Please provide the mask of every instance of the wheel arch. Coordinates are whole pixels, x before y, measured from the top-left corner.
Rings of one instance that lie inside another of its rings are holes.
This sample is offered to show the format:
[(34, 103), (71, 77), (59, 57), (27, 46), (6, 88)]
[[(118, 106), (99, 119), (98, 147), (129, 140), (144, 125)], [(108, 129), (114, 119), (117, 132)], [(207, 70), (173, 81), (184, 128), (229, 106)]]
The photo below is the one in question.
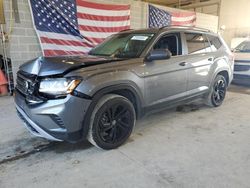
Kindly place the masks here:
[(92, 102), (87, 111), (85, 117), (83, 121), (83, 138), (86, 138), (89, 128), (89, 126), (91, 114), (94, 109), (100, 98), (107, 94), (117, 94), (127, 98), (133, 105), (135, 109), (137, 119), (141, 117), (144, 113), (142, 105), (142, 96), (138, 90), (135, 87), (128, 84), (118, 84), (116, 85), (108, 86), (100, 89), (95, 92), (91, 98), (92, 98)]
[(223, 75), (221, 76), (225, 77), (227, 84), (228, 87), (231, 81), (230, 74), (230, 70), (226, 69), (228, 68), (221, 67), (216, 69), (215, 69), (211, 76), (210, 85), (209, 83), (209, 88), (213, 87), (212, 86), (212, 84), (217, 75)]
[(125, 97), (130, 100), (134, 107), (136, 112), (136, 116), (139, 117), (141, 116), (142, 112), (142, 96), (138, 90), (135, 87), (128, 84), (118, 84), (116, 85), (108, 86), (97, 91), (95, 93), (93, 96), (93, 99), (97, 99), (97, 100), (101, 97), (107, 94), (117, 94), (122, 96)]
[(214, 75), (212, 76), (211, 77), (211, 82), (215, 79), (217, 75), (221, 75), (224, 76), (227, 82), (227, 86), (229, 86), (232, 80), (233, 75), (233, 71), (230, 66), (229, 62), (229, 58), (228, 60), (227, 56), (222, 56), (224, 57), (216, 58), (215, 61), (212, 66), (210, 71), (211, 75)]

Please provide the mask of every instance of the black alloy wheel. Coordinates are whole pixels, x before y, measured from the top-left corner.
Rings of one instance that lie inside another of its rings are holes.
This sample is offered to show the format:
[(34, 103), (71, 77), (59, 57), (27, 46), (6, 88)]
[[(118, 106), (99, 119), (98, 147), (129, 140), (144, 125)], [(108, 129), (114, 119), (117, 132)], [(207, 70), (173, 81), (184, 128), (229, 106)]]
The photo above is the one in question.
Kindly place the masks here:
[(101, 99), (98, 106), (93, 112), (94, 114), (96, 110), (96, 113), (93, 122), (92, 126), (89, 133), (89, 141), (93, 144), (103, 149), (113, 149), (118, 147), (126, 141), (130, 135), (133, 129), (135, 122), (135, 111), (133, 106), (129, 100), (124, 97), (117, 95), (108, 95)]
[(220, 106), (223, 102), (225, 98), (227, 89), (227, 83), (225, 77), (221, 75), (217, 75), (213, 83), (213, 86), (210, 93), (208, 100), (209, 105), (212, 106), (216, 107)]
[(214, 88), (213, 99), (215, 103), (215, 104), (219, 105), (218, 104), (222, 103), (225, 97), (226, 88), (226, 84), (224, 80), (223, 79), (219, 79), (221, 80), (218, 80), (215, 84)]
[(133, 124), (133, 120), (130, 117), (131, 115), (127, 106), (123, 104), (116, 104), (118, 105), (108, 106), (107, 108), (102, 114), (98, 121), (98, 134), (99, 132), (101, 138), (104, 142), (113, 144), (120, 141), (121, 140), (130, 132), (130, 125)]

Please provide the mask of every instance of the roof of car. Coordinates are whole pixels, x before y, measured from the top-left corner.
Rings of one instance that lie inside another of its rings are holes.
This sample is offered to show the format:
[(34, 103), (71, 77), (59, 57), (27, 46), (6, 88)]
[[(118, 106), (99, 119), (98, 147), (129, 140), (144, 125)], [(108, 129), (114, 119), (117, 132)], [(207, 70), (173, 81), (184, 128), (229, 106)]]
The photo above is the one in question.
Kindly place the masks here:
[(154, 28), (138, 29), (134, 29), (136, 30), (132, 29), (124, 30), (121, 32), (136, 33), (157, 33), (162, 30), (163, 31), (171, 30), (186, 31), (195, 31), (204, 32), (208, 32), (212, 34), (213, 34), (215, 33), (207, 29), (196, 27), (179, 26), (166, 26), (164, 27), (158, 28)]

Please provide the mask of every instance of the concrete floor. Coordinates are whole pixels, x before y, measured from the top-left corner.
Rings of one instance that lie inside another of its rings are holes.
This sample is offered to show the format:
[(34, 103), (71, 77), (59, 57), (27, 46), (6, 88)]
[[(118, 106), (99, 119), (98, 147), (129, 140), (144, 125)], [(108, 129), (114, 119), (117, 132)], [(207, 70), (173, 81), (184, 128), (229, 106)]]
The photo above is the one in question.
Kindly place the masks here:
[(118, 149), (110, 151), (104, 151), (96, 148), (85, 142), (77, 144), (59, 143), (49, 143), (45, 140), (31, 137), (16, 116), (12, 99), (6, 96), (0, 99), (0, 184), (0, 188), (19, 187), (42, 187), (122, 187), (126, 188), (135, 187), (205, 187), (230, 187), (234, 188), (245, 187), (250, 187), (250, 94), (250, 89), (233, 86), (228, 94), (224, 104), (218, 108), (198, 107), (200, 108), (187, 107), (177, 113), (174, 109), (151, 115), (139, 121), (131, 137), (127, 143)]

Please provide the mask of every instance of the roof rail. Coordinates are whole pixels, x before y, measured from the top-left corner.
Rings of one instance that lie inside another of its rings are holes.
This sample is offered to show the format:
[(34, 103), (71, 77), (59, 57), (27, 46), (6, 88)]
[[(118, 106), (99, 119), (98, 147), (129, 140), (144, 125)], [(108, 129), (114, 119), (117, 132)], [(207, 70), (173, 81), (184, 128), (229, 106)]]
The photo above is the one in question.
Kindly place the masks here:
[(193, 29), (201, 31), (213, 32), (211, 30), (199, 27), (187, 26), (180, 26), (176, 25), (173, 25), (169, 26), (164, 26), (159, 29), (170, 28), (178, 28), (189, 29)]

